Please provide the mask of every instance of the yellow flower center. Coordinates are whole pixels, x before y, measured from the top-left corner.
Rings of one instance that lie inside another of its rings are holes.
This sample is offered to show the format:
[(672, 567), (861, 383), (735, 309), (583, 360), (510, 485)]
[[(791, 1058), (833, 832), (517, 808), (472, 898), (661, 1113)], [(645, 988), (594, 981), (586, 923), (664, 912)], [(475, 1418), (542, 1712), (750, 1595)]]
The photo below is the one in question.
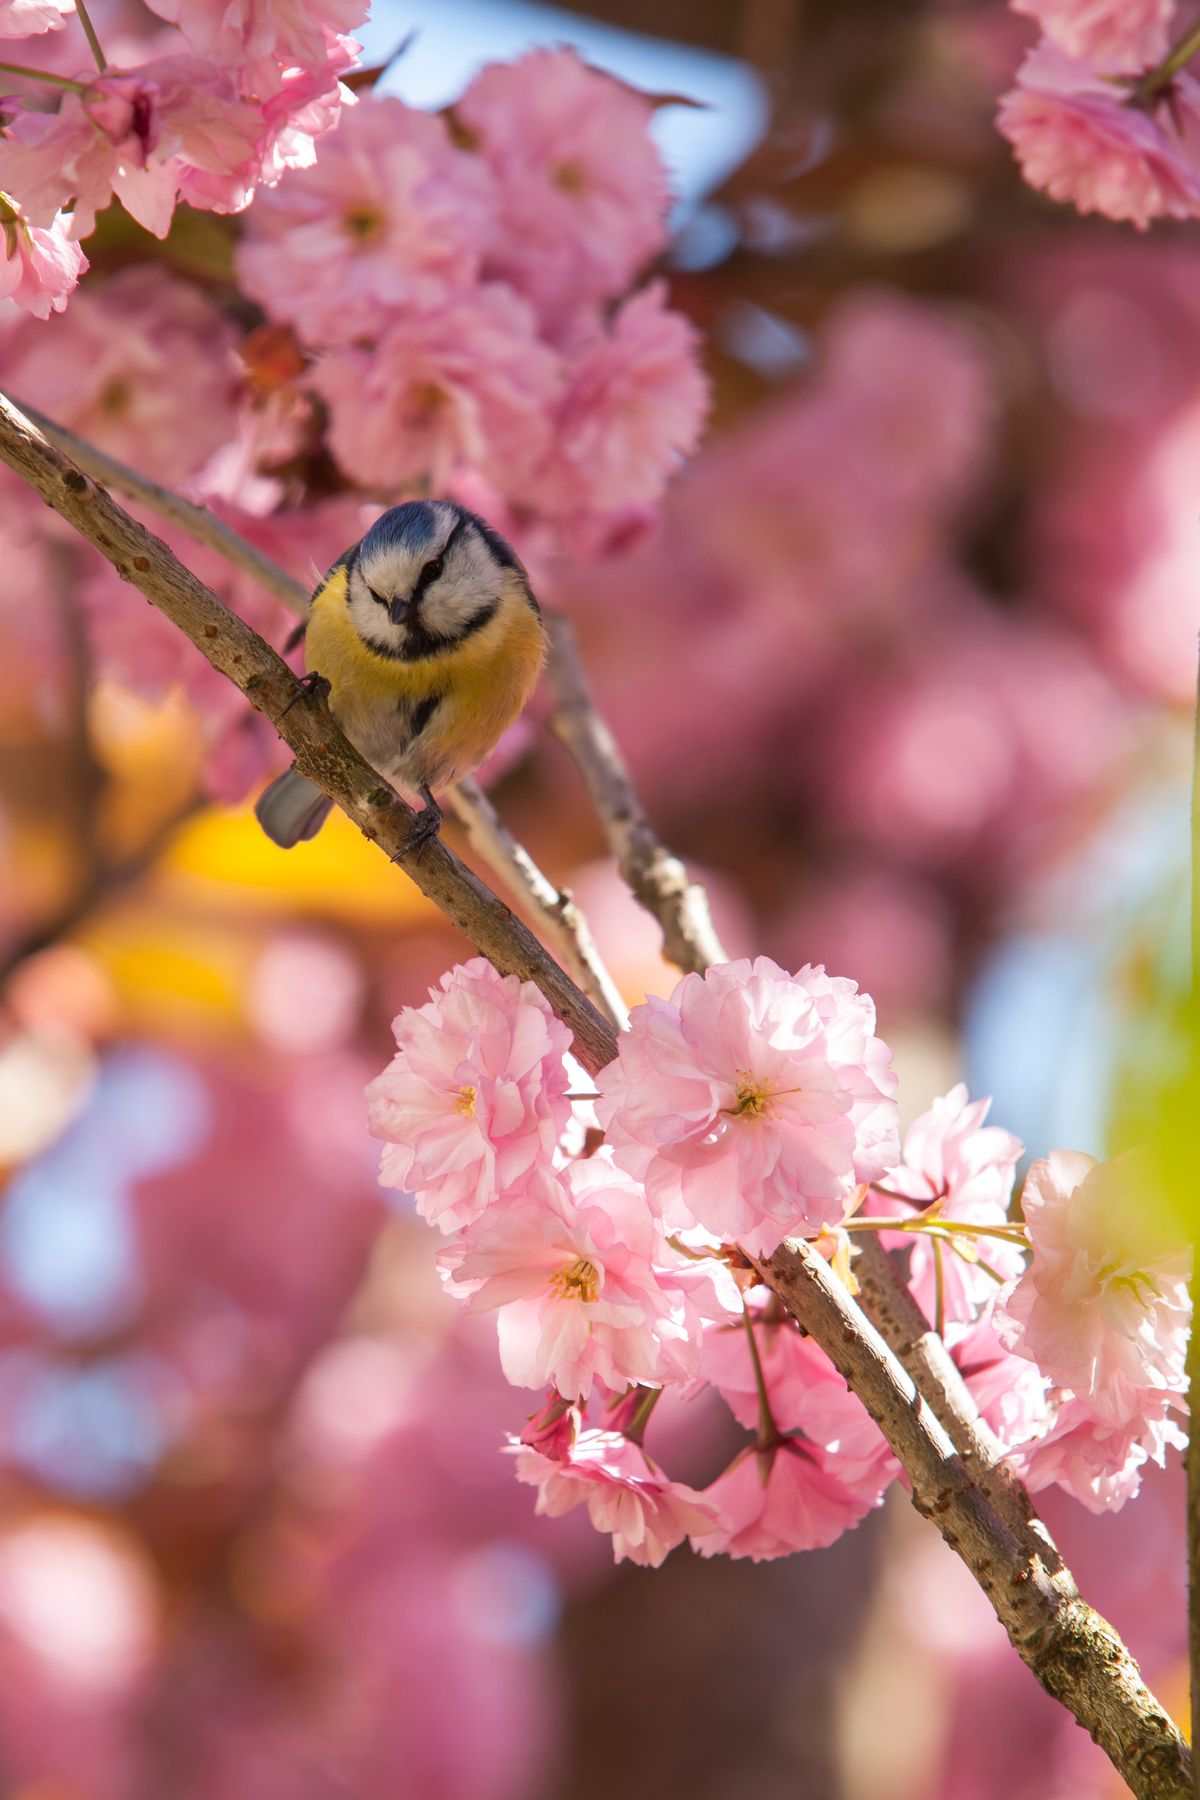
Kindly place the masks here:
[(760, 1080), (747, 1072), (740, 1072), (736, 1092), (736, 1103), (731, 1110), (734, 1117), (760, 1118), (770, 1110), (772, 1091)]
[(468, 1117), (474, 1117), (476, 1113), (477, 1091), (473, 1086), (466, 1085), (460, 1088), (455, 1103), (454, 1110), (461, 1115)]
[(552, 1276), (549, 1284), (551, 1291), (561, 1298), (576, 1298), (587, 1304), (596, 1301), (599, 1295), (599, 1272), (589, 1260), (580, 1257), (568, 1267), (558, 1271)]

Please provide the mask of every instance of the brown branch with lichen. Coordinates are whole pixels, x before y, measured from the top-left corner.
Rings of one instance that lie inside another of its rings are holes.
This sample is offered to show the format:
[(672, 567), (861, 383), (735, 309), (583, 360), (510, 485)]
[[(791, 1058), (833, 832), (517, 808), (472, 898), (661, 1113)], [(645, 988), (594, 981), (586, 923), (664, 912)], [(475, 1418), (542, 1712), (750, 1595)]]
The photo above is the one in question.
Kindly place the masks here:
[[(1143, 1682), (1136, 1664), (1112, 1627), (1080, 1599), (1067, 1571), (1014, 1529), (958, 1451), (939, 1418), (899, 1360), (812, 1245), (789, 1241), (755, 1267), (794, 1317), (830, 1358), (877, 1422), (908, 1475), (915, 1507), (932, 1520), (984, 1588), (1015, 1647), (1049, 1693), (1062, 1702), (1099, 1743), (1139, 1800), (1181, 1800), (1191, 1792), (1191, 1757), (1180, 1732)], [(576, 1055), (593, 1074), (617, 1054), (617, 1034), (504, 903), (439, 842), (414, 855), (406, 846), (414, 815), (350, 745), (322, 703), (296, 699), (304, 693), (280, 657), (185, 568), (165, 545), (123, 511), (9, 403), (0, 398), (0, 456), (180, 629), (275, 725), (295, 753), (297, 766), (400, 866), (499, 970), (533, 980), (574, 1035)], [(700, 961), (700, 940), (687, 953)]]

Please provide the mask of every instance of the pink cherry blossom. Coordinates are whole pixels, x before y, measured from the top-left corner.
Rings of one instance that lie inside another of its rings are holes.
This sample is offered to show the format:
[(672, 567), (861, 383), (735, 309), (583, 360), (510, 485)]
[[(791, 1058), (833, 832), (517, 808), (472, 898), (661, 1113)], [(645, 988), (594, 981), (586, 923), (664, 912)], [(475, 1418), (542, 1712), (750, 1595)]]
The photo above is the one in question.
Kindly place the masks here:
[(444, 120), (389, 98), (366, 99), (350, 111), (312, 169), (289, 173), (274, 190), (264, 191), (251, 211), (235, 257), (241, 286), (276, 319), (291, 322), (308, 342), (326, 347), (380, 334), (396, 307), (428, 308), (474, 283), (489, 222), (490, 181), (482, 161), (454, 147)]
[(567, 1461), (552, 1459), (513, 1440), (518, 1480), (538, 1488), (536, 1513), (555, 1518), (585, 1502), (594, 1528), (612, 1535), (615, 1561), (627, 1559), (644, 1566), (659, 1567), (668, 1553), (687, 1537), (704, 1542), (706, 1534), (716, 1529), (720, 1514), (708, 1498), (689, 1487), (666, 1479), (649, 1461), (642, 1450), (616, 1431), (588, 1430), (578, 1434)]
[(180, 188), (213, 210), (237, 210), (248, 202), (259, 173), (267, 130), (259, 107), (239, 97), (223, 70), (187, 56), (158, 58), (132, 71), (110, 70), (91, 81), (83, 94), (66, 93), (56, 114), (21, 113), (0, 149), (0, 169), (35, 223), (46, 225), (69, 199), (74, 201), (70, 230), (74, 239), (88, 236), (95, 227), (96, 214), (116, 194), (135, 220), (159, 238), (167, 234)]
[[(905, 1215), (910, 1209), (892, 1197), (911, 1202), (914, 1219), (924, 1214), (952, 1222), (997, 1226), (1007, 1223), (1015, 1169), (1023, 1148), (1018, 1139), (1000, 1127), (984, 1125), (991, 1101), (969, 1101), (966, 1086), (959, 1083), (913, 1123), (905, 1137), (901, 1164), (885, 1173), (880, 1185), (884, 1192), (870, 1194), (868, 1211), (892, 1216)], [(1024, 1265), (1021, 1247), (988, 1237), (942, 1240), (937, 1249), (929, 1237), (888, 1232), (883, 1239), (890, 1249), (911, 1245), (909, 1282), (922, 1309), (932, 1321), (937, 1310), (937, 1256), (941, 1259), (942, 1318), (948, 1322), (972, 1321), (997, 1292), (996, 1276), (1013, 1279)], [(996, 1272), (994, 1277), (979, 1266), (979, 1258)]]
[(1066, 1394), (1054, 1421), (1046, 1433), (1025, 1446), (1015, 1462), (1027, 1486), (1035, 1493), (1057, 1484), (1094, 1513), (1118, 1510), (1139, 1492), (1144, 1465), (1149, 1461), (1163, 1467), (1168, 1448), (1186, 1449), (1186, 1435), (1167, 1412), (1161, 1400), (1150, 1415), (1116, 1424), (1097, 1417), (1090, 1401)]
[(683, 1261), (666, 1245), (637, 1186), (604, 1158), (572, 1163), (559, 1175), (537, 1170), (522, 1195), (485, 1213), (443, 1257), (451, 1288), (476, 1311), (497, 1309), (500, 1358), (506, 1378), (516, 1386), (539, 1388), (551, 1383), (565, 1398), (587, 1400), (596, 1380), (617, 1391), (629, 1383), (652, 1385), (693, 1376), (699, 1363), (700, 1333), (686, 1313), (683, 1290), (663, 1284), (655, 1267)]
[(565, 1058), (571, 1037), (534, 984), (499, 975), (487, 961), (477, 957), (445, 974), (425, 1006), (405, 1009), (392, 1024), (399, 1050), (388, 1068), (367, 1087), (372, 1134), (385, 1140), (380, 1178), (384, 1186), (415, 1191), (420, 1214), (447, 1233), (476, 1220), (493, 1201), (510, 1194), (549, 1161), (569, 1112)]
[(583, 63), (573, 49), (537, 49), (511, 64), (490, 64), (474, 80), (454, 108), (455, 117), (475, 141), (496, 178), (499, 208), (490, 261), (492, 268), (533, 300), (544, 322), (553, 324), (581, 305), (622, 294), (640, 268), (663, 248), (669, 189), (661, 159), (648, 131), (653, 102), (623, 83)]
[(311, 380), (330, 408), (330, 442), (339, 464), (351, 478), (373, 488), (398, 489), (420, 479), (440, 488), (459, 463), (473, 463), (503, 491), (521, 493), (523, 482), (545, 453), (561, 378), (558, 358), (537, 338), (532, 313), (511, 290), (492, 282), (430, 311), (398, 317), (371, 349), (356, 347), (331, 352), (318, 363)]
[[(8, 389), (112, 454), (168, 484), (183, 482), (231, 437), (234, 429), (237, 368), (234, 356), (236, 333), (227, 316), (199, 287), (170, 274), (161, 265), (135, 264), (106, 280), (86, 282), (63, 317), (21, 331), (0, 345), (0, 373)], [(152, 630), (148, 613), (140, 607), (141, 628)]]
[(801, 1439), (784, 1437), (773, 1449), (747, 1447), (718, 1479), (703, 1491), (703, 1499), (725, 1516), (721, 1524), (692, 1543), (704, 1558), (719, 1554), (758, 1561), (769, 1560), (804, 1550), (827, 1547), (864, 1517), (871, 1505), (829, 1471), (815, 1450)]
[(1013, 146), (1027, 182), (1061, 202), (1071, 201), (1081, 213), (1097, 212), (1143, 229), (1156, 217), (1193, 217), (1200, 208), (1200, 172), (1190, 159), (1173, 123), (1172, 108), (1194, 113), (1200, 88), (1184, 73), (1173, 78), (1171, 107), (1164, 96), (1143, 106), (1126, 97), (1089, 62), (1073, 60), (1052, 44), (1043, 43), (1030, 52), (1018, 73), (1017, 86), (1003, 98), (998, 116), (998, 128)]
[(346, 35), (367, 20), (369, 0), (156, 0), (151, 10), (179, 27), (193, 48), (201, 55), (226, 68), (272, 60), (284, 66), (315, 65), (323, 61), (328, 34)]
[(74, 0), (0, 0), (0, 39), (26, 37), (60, 29), (75, 10)]
[(698, 365), (696, 332), (683, 316), (667, 309), (665, 285), (657, 282), (625, 303), (606, 328), (596, 324), (570, 362), (568, 383), (557, 419), (554, 451), (538, 490), (539, 502), (549, 511), (568, 514), (590, 510), (608, 512), (658, 501), (670, 475), (695, 447), (707, 405), (707, 385)]
[(597, 1079), (602, 1098), (596, 1110), (617, 1162), (644, 1183), (652, 1207), (672, 1226), (698, 1225), (759, 1255), (769, 1255), (789, 1232), (812, 1235), (844, 1218), (858, 1182), (877, 1178), (899, 1152), (888, 1047), (874, 1036), (874, 1006), (849, 980), (832, 978), (808, 965), (793, 976), (764, 956), (685, 976), (667, 1002), (655, 997), (633, 1011), (630, 1031), (622, 1036), (617, 1059)]
[(89, 265), (79, 246), (67, 237), (65, 217), (58, 215), (50, 227), (30, 226), (9, 196), (0, 191), (0, 300), (9, 299), (38, 319), (46, 320), (52, 312), (62, 312), (82, 273)]
[(1175, 0), (1010, 0), (1014, 11), (1036, 19), (1051, 42), (1071, 57), (1092, 60), (1109, 71), (1138, 71), (1158, 62), (1167, 53), (1169, 27), (1175, 12)]
[(1044, 1433), (1055, 1419), (1055, 1407), (1046, 1378), (1034, 1364), (1006, 1349), (989, 1317), (985, 1317), (966, 1327), (949, 1325), (946, 1336), (953, 1357), (986, 1423), (1007, 1452), (1020, 1455), (1024, 1447)]
[(1139, 1190), (1139, 1161), (1130, 1156), (1105, 1164), (1081, 1153), (1055, 1151), (1030, 1169), (1022, 1199), (1033, 1254), (1025, 1273), (1003, 1293), (996, 1309), (997, 1328), (1006, 1345), (1035, 1363), (1057, 1385), (1088, 1399), (1096, 1416), (1118, 1426), (1143, 1413), (1147, 1401), (1156, 1408), (1167, 1395), (1183, 1393), (1185, 1352), (1191, 1312), (1187, 1286), (1191, 1253), (1165, 1238)]
[[(824, 1469), (859, 1496), (865, 1509), (878, 1503), (899, 1468), (881, 1431), (822, 1350), (789, 1319), (769, 1319), (756, 1309), (750, 1313), (773, 1424), (783, 1434), (799, 1433)], [(716, 1388), (741, 1424), (752, 1430), (759, 1427), (759, 1399), (744, 1320), (705, 1333), (700, 1374)]]

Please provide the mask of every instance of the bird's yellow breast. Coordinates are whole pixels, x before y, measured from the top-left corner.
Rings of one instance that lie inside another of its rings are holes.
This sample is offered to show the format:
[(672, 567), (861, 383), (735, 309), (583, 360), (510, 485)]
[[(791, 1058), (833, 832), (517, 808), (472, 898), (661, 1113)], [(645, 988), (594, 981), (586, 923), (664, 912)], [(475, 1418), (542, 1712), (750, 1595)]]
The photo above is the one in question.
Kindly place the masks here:
[(440, 655), (411, 661), (379, 655), (364, 643), (354, 626), (346, 601), (346, 570), (339, 566), (313, 597), (306, 636), (306, 666), (330, 681), (329, 706), (350, 737), (381, 772), (390, 774), (386, 746), (391, 733), (400, 752), (404, 714), (435, 696), (440, 701), (420, 739), (422, 767), (407, 781), (428, 780), (435, 788), (468, 773), (482, 761), (528, 700), (544, 660), (545, 641), (541, 623), (517, 577), (513, 577), (492, 620)]

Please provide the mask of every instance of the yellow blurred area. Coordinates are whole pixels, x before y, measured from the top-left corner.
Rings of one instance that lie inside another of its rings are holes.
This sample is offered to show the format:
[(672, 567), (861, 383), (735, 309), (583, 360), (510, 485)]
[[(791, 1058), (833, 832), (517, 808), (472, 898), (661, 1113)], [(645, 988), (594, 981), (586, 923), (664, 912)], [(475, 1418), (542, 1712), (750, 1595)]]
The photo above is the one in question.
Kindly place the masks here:
[(357, 925), (422, 925), (440, 917), (437, 910), (341, 812), (333, 812), (316, 838), (287, 852), (267, 840), (248, 806), (235, 810), (210, 808), (192, 818), (177, 835), (161, 863), (167, 878), (166, 895), (211, 905), (224, 899), (243, 913), (251, 908), (276, 914), (325, 917)]

